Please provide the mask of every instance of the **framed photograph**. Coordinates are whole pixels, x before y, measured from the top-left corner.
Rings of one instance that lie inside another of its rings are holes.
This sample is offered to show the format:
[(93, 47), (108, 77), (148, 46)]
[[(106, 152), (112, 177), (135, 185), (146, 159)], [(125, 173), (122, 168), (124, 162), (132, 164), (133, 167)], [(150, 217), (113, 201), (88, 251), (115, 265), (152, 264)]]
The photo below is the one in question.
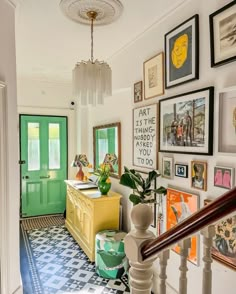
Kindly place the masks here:
[(199, 18), (197, 14), (192, 17), (173, 29), (169, 32), (165, 34), (165, 67), (166, 71), (165, 78), (165, 88), (169, 88), (191, 81), (199, 78)]
[(157, 146), (157, 113), (158, 107), (157, 109), (158, 104), (151, 104), (153, 105), (148, 105), (141, 107), (133, 109), (133, 165), (136, 166), (143, 167), (141, 168), (157, 169), (158, 150)]
[(229, 190), (233, 188), (234, 186), (234, 168), (218, 166), (215, 166), (214, 169), (214, 186), (224, 188)]
[(140, 81), (134, 84), (134, 103), (135, 103), (139, 102), (143, 100), (142, 84), (142, 81)]
[(163, 51), (155, 56), (144, 62), (143, 66), (144, 74), (144, 98), (147, 99), (162, 95), (164, 94), (164, 62)]
[(194, 188), (205, 191), (207, 190), (207, 162), (195, 161), (191, 161), (191, 187)]
[[(183, 220), (188, 217), (199, 209), (199, 199), (198, 195), (196, 195), (179, 190), (168, 188), (167, 191), (166, 214), (166, 230), (170, 229)], [(191, 262), (196, 265), (198, 265), (199, 259), (199, 242), (198, 237), (195, 235), (191, 237), (191, 248), (189, 252), (188, 259)], [(180, 249), (177, 245), (171, 249), (177, 253), (180, 253)]]
[[(211, 250), (211, 254), (212, 258), (229, 267), (232, 269), (236, 270), (236, 249), (235, 245), (236, 241), (235, 235), (236, 229), (236, 215), (235, 215), (217, 223), (215, 226), (216, 234), (215, 238), (213, 240), (213, 246)], [(209, 204), (212, 200), (205, 199), (204, 202), (205, 205)]]
[(188, 178), (188, 165), (182, 164), (175, 164), (175, 176), (184, 178)]
[(236, 38), (236, 33), (235, 29), (236, 25), (236, 2), (232, 0), (232, 2), (213, 13), (209, 16), (210, 26), (210, 37), (211, 59), (211, 67), (214, 67), (222, 65), (226, 63), (231, 62), (236, 60), (236, 44), (235, 46)]
[[(153, 213), (153, 222), (149, 225), (152, 226), (154, 228), (156, 228), (157, 221), (156, 208), (156, 203), (151, 203), (147, 204), (152, 207), (151, 208)], [(148, 177), (148, 173), (146, 172), (141, 171), (137, 170), (135, 171), (139, 173), (142, 175), (143, 179), (146, 179)], [(152, 182), (151, 189), (156, 189), (157, 187), (157, 179), (154, 179), (156, 180)], [(150, 196), (150, 199), (154, 199), (155, 201), (157, 200), (157, 196), (156, 193), (153, 192)]]
[(214, 97), (214, 87), (210, 87), (164, 99), (159, 101), (160, 124), (159, 122), (160, 130), (160, 138), (159, 142), (160, 152), (185, 153), (194, 154), (209, 155), (213, 155), (213, 113), (214, 109), (213, 105)]
[(217, 142), (218, 150), (219, 155), (229, 155), (231, 156), (236, 155), (236, 86), (220, 90), (218, 94), (220, 99), (217, 99), (217, 103), (218, 125), (218, 131), (216, 134), (216, 138), (218, 135)]
[(163, 157), (162, 162), (162, 177), (170, 179), (174, 178), (173, 177), (173, 158), (165, 157)]

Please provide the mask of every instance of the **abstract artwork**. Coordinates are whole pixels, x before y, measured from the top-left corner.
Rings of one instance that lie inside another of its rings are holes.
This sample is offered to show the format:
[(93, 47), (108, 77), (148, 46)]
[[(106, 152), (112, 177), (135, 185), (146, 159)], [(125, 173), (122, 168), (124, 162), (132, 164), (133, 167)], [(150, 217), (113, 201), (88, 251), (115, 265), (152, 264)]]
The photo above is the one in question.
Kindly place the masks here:
[(224, 188), (229, 190), (233, 188), (234, 184), (234, 168), (218, 166), (215, 166), (214, 169), (214, 186)]

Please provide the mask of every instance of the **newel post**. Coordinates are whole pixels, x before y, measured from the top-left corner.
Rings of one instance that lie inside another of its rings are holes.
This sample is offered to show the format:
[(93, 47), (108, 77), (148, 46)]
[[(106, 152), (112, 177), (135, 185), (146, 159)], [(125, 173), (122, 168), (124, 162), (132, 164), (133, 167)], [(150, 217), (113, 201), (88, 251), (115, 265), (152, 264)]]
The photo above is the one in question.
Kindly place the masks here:
[(134, 206), (131, 212), (131, 219), (135, 227), (136, 228), (126, 235), (124, 242), (125, 244), (125, 251), (129, 261), (131, 267), (129, 271), (130, 285), (130, 289), (131, 293), (136, 294), (146, 294), (151, 293), (153, 275), (153, 271), (152, 267), (153, 263), (157, 257), (156, 256), (142, 262), (142, 257), (140, 251), (142, 245), (146, 242), (155, 238), (155, 235), (151, 231), (147, 230), (153, 219), (153, 214), (150, 206), (143, 204), (139, 204)]

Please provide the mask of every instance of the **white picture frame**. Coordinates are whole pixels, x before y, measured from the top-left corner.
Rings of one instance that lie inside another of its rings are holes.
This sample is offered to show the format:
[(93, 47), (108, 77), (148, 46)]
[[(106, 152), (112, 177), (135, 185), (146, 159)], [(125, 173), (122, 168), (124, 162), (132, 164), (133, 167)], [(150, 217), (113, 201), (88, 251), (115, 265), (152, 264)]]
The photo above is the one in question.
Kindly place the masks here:
[(173, 158), (169, 157), (163, 157), (162, 160), (162, 177), (165, 178), (172, 179), (173, 177)]

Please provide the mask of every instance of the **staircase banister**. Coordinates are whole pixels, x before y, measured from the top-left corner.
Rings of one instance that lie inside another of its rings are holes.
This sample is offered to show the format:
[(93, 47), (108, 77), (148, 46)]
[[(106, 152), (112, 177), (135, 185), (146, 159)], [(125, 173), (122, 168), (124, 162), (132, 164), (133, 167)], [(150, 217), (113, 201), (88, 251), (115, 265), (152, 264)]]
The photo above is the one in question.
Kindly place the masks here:
[(141, 249), (141, 253), (143, 260), (145, 260), (162, 251), (168, 248), (183, 239), (191, 235), (205, 227), (215, 222), (233, 212), (236, 211), (236, 187), (231, 190), (227, 192), (199, 210), (184, 220), (155, 239), (148, 242), (143, 245)]

